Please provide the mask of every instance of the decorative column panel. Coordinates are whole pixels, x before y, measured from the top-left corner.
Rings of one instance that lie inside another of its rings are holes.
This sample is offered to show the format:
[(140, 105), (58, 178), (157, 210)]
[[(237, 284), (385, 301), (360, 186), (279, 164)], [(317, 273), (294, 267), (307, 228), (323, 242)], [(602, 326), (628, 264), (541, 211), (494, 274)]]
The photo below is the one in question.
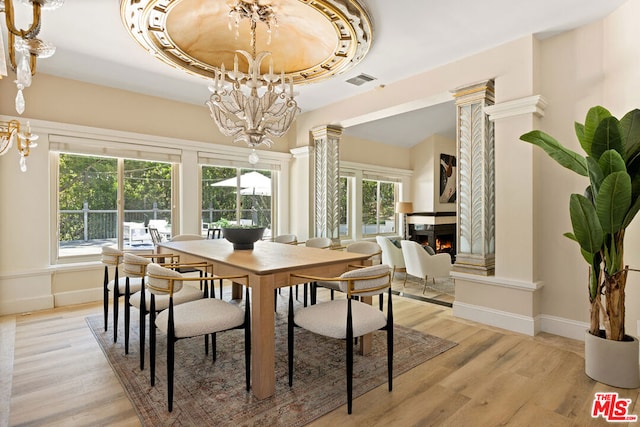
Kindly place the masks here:
[(311, 131), (314, 143), (314, 217), (315, 237), (328, 237), (335, 241), (339, 241), (339, 143), (342, 132), (342, 127), (328, 125), (314, 128)]
[(495, 195), (494, 126), (483, 109), (494, 104), (494, 81), (490, 80), (455, 89), (454, 93), (457, 109), (458, 185), (458, 223), (457, 244), (458, 250), (453, 271), (489, 276), (495, 273)]

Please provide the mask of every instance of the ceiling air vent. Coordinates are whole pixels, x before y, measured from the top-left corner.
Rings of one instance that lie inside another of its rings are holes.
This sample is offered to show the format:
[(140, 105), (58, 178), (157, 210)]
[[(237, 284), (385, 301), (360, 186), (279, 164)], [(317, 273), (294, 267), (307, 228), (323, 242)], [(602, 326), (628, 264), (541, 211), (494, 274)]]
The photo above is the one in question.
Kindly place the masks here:
[(347, 80), (346, 81), (346, 82), (357, 86), (361, 86), (362, 84), (367, 83), (371, 81), (376, 80), (376, 78), (365, 74), (361, 74), (359, 75), (354, 77)]

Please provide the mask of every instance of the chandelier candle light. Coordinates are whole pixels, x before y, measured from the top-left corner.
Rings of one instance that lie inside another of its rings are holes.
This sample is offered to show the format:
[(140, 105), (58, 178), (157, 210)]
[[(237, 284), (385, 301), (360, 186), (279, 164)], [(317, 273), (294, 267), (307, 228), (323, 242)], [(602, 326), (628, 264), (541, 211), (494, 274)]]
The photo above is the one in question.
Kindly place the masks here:
[(8, 122), (0, 121), (0, 156), (6, 154), (14, 143), (15, 143), (20, 155), (19, 165), (22, 172), (26, 172), (27, 168), (26, 161), (26, 157), (29, 156), (31, 148), (34, 148), (38, 145), (34, 141), (38, 139), (37, 135), (31, 133), (30, 125), (28, 121), (26, 127), (22, 129), (20, 122), (17, 120), (12, 120)]
[[(255, 148), (262, 144), (270, 147), (273, 142), (270, 137), (281, 137), (287, 132), (299, 110), (294, 94), (293, 78), (286, 82), (284, 71), (281, 71), (280, 75), (274, 74), (273, 61), (270, 57), (268, 74), (260, 74), (260, 66), (266, 57), (271, 56), (271, 52), (265, 51), (256, 53), (256, 28), (258, 21), (267, 25), (269, 37), (267, 44), (269, 44), (272, 30), (277, 24), (276, 15), (271, 6), (240, 0), (229, 12), (230, 26), (234, 22), (237, 34), (240, 19), (250, 19), (251, 53), (243, 50), (237, 50), (234, 59), (233, 71), (225, 71), (224, 64), (214, 71), (214, 79), (209, 89), (212, 93), (207, 104), (211, 112), (211, 116), (225, 136), (234, 136), (234, 142), (244, 141), (252, 150), (248, 160), (252, 165), (260, 161)], [(238, 53), (245, 57), (248, 63), (248, 72), (244, 73), (238, 70)]]
[[(41, 10), (54, 10), (61, 6), (65, 0), (20, 0), (23, 4), (31, 6), (33, 14), (32, 22), (27, 29), (18, 29), (15, 24), (13, 0), (1, 0), (0, 7), (0, 12), (4, 12), (8, 34), (8, 50), (11, 67), (16, 73), (16, 83), (18, 91), (15, 101), (16, 112), (21, 115), (25, 109), (23, 90), (31, 85), (33, 75), (35, 75), (37, 58), (47, 58), (55, 54), (55, 47), (51, 44), (37, 38), (41, 28)], [(16, 59), (17, 53), (19, 59)]]

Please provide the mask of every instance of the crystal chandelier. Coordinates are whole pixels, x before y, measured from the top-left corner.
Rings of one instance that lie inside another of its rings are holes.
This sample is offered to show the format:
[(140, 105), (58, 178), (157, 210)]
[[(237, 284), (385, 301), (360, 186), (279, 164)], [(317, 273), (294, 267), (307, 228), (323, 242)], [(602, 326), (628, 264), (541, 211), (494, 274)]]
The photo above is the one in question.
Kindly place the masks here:
[(24, 4), (32, 8), (33, 17), (30, 26), (26, 29), (18, 29), (15, 24), (13, 0), (1, 0), (0, 11), (5, 13), (6, 23), (8, 31), (8, 49), (11, 68), (15, 70), (17, 79), (15, 81), (18, 91), (15, 101), (16, 113), (23, 114), (25, 107), (25, 102), (23, 94), (23, 90), (31, 85), (32, 77), (36, 71), (36, 58), (47, 58), (53, 55), (56, 48), (51, 44), (37, 38), (41, 28), (41, 10), (54, 10), (61, 6), (65, 0), (19, 0)]
[[(299, 110), (294, 97), (293, 77), (286, 81), (283, 69), (279, 75), (274, 74), (272, 58), (270, 60), (268, 73), (260, 74), (260, 67), (263, 60), (272, 54), (267, 51), (256, 53), (256, 27), (259, 22), (266, 24), (270, 42), (271, 32), (277, 24), (276, 16), (271, 5), (259, 5), (257, 1), (252, 2), (241, 0), (229, 11), (230, 27), (234, 24), (237, 38), (239, 23), (242, 19), (250, 19), (251, 53), (243, 50), (237, 50), (234, 59), (233, 71), (225, 71), (224, 64), (214, 71), (214, 79), (209, 89), (212, 93), (207, 104), (211, 112), (211, 116), (225, 136), (234, 136), (234, 142), (244, 141), (252, 150), (248, 160), (252, 165), (259, 161), (255, 148), (261, 144), (270, 147), (273, 142), (270, 137), (281, 137), (288, 131)], [(248, 63), (248, 72), (244, 73), (238, 70), (238, 53), (244, 56)]]
[(8, 122), (0, 121), (0, 156), (6, 154), (14, 143), (15, 144), (20, 154), (19, 166), (22, 172), (26, 172), (27, 168), (26, 161), (26, 157), (29, 156), (31, 148), (34, 148), (38, 145), (34, 141), (38, 139), (37, 135), (31, 133), (29, 121), (23, 128), (18, 120), (12, 120)]

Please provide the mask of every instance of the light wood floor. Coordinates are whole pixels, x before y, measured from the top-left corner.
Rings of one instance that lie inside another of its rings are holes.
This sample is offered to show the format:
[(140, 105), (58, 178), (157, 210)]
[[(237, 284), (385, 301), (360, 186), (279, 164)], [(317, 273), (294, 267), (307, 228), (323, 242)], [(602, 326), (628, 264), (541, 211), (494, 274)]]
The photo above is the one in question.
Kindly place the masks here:
[[(603, 419), (593, 420), (589, 414), (596, 391), (616, 391), (633, 402), (632, 414), (640, 414), (639, 390), (616, 390), (590, 380), (584, 373), (583, 343), (547, 334), (529, 337), (454, 318), (449, 308), (398, 297), (394, 297), (395, 322), (459, 343), (456, 347), (395, 379), (393, 392), (388, 393), (386, 384), (355, 400), (353, 414), (349, 417), (344, 406), (313, 423), (314, 426), (440, 426), (575, 426), (608, 425)], [(101, 312), (101, 304), (94, 303), (14, 316), (0, 317), (0, 425), (95, 426), (135, 426), (141, 423), (86, 324), (85, 316)]]

